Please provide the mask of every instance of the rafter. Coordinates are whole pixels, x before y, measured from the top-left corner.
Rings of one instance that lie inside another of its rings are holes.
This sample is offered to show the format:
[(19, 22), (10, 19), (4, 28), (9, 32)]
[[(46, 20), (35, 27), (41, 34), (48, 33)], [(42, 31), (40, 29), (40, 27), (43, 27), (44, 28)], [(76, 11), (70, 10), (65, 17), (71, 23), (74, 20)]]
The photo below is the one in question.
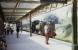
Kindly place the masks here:
[[(27, 13), (28, 12), (15, 12), (15, 14)], [(11, 12), (4, 12), (4, 14), (9, 14), (13, 12)]]
[(25, 16), (23, 15), (3, 15), (6, 16)]
[[(26, 1), (20, 0), (20, 3), (40, 3), (40, 1)], [(16, 2), (16, 0), (0, 0), (0, 2)]]
[[(17, 8), (14, 10), (32, 10), (34, 8)], [(11, 10), (15, 8), (2, 8), (6, 10)]]

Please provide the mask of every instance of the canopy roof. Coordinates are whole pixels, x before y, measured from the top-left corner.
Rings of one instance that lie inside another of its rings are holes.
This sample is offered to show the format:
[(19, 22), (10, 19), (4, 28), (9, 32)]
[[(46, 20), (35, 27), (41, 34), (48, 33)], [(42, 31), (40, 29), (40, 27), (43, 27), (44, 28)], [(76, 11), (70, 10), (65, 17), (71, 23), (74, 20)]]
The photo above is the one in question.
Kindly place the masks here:
[(5, 18), (10, 17), (15, 17), (16, 19), (20, 19), (19, 18), (24, 16), (25, 15), (29, 12), (32, 11), (32, 10), (40, 5), (40, 1), (38, 0), (0, 0), (0, 1), (2, 8)]

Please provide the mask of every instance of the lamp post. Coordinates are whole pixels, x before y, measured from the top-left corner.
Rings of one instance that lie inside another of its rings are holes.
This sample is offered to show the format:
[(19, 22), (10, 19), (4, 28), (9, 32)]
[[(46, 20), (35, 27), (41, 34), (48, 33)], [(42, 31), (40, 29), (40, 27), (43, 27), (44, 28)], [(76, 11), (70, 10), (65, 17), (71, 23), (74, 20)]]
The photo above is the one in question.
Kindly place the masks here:
[(32, 32), (31, 27), (31, 13), (29, 13), (30, 17), (30, 36), (32, 36), (32, 33), (31, 30)]
[(78, 46), (77, 48), (77, 0), (73, 0), (73, 10), (72, 17), (73, 29), (73, 50), (77, 50)]

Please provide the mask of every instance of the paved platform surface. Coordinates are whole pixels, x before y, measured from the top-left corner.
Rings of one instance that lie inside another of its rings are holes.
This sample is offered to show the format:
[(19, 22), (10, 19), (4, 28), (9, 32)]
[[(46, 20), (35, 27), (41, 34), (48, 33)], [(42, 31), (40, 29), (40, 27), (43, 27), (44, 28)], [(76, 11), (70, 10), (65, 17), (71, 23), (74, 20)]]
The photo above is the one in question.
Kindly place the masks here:
[(73, 44), (62, 41), (50, 38), (49, 43), (49, 45), (45, 44), (45, 37), (40, 35), (33, 34), (31, 38), (30, 35), (30, 34), (31, 33), (27, 32), (22, 31), (21, 33), (20, 31), (20, 36), (17, 40), (16, 35), (17, 34), (9, 35), (7, 37), (8, 50), (72, 50), (72, 45)]

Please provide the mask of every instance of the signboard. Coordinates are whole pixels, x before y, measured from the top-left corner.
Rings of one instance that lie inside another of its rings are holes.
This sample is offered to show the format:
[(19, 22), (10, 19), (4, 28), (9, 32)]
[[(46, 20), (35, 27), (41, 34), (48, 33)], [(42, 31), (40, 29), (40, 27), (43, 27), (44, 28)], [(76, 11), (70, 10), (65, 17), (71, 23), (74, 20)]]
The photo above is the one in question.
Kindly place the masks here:
[(12, 21), (15, 21), (15, 17), (6, 17), (6, 21), (10, 21), (8, 22)]
[(67, 0), (40, 0), (41, 3), (67, 3)]

